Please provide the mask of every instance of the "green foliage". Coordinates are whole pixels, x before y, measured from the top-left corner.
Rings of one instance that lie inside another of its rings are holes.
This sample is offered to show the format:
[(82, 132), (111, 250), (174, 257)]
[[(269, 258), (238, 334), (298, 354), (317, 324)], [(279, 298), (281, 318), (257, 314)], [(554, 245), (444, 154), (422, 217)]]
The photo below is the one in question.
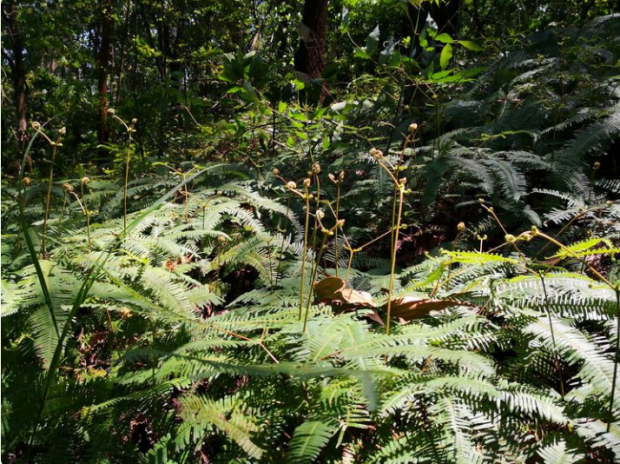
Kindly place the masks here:
[[(292, 70), (298, 39), (292, 31), (303, 13), (289, 2), (185, 2), (113, 2), (111, 11), (99, 11), (86, 4), (3, 4), (4, 62), (9, 78), (3, 82), (3, 127), (19, 127), (14, 107), (19, 92), (16, 38), (22, 40), (29, 114), (50, 121), (27, 132), (28, 140), (3, 129), (2, 240), (2, 461), (16, 463), (353, 463), (485, 463), (489, 462), (608, 463), (620, 461), (619, 317), (620, 183), (613, 157), (620, 138), (618, 76), (617, 16), (607, 2), (540, 2), (358, 1), (329, 2), (328, 63), (320, 79), (306, 80)], [(101, 19), (109, 12), (112, 22), (114, 54), (111, 58), (107, 141), (95, 132), (100, 99), (93, 89), (100, 70)], [(313, 286), (327, 276), (345, 285), (321, 298)], [(458, 2), (460, 28), (441, 17)], [(50, 179), (51, 145), (55, 150), (54, 177)]]

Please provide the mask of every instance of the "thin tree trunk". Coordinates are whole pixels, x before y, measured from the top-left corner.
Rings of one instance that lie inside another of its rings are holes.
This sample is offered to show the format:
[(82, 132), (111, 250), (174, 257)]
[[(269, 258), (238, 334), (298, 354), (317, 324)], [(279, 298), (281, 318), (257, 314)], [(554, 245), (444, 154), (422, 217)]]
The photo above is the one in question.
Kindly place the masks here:
[(325, 67), (325, 52), (328, 4), (328, 0), (306, 0), (304, 6), (302, 23), (299, 28), (299, 32), (301, 40), (297, 53), (295, 55), (295, 70), (306, 75), (311, 79), (315, 79), (320, 78)]
[[(6, 23), (13, 45), (13, 54), (11, 66), (15, 97), (16, 121), (16, 131), (18, 146), (20, 152), (28, 141), (27, 126), (26, 82), (26, 74), (24, 64), (24, 54), (23, 45), (19, 29), (18, 8), (16, 4), (12, 3), (7, 10), (3, 11), (3, 18)], [(28, 158), (29, 170), (32, 172), (31, 158)]]
[[(108, 105), (108, 76), (110, 63), (111, 51), (112, 19), (111, 21), (112, 0), (101, 0), (102, 12), (102, 23), (99, 56), (98, 90), (100, 103), (99, 108), (98, 135), (98, 140), (99, 144), (107, 144), (109, 137), (107, 121)], [(104, 148), (100, 148), (99, 151), (100, 156), (106, 156), (107, 152)]]
[(433, 2), (424, 3), (424, 5), (437, 25), (438, 31), (447, 33), (452, 37), (457, 37), (460, 27), (459, 21), (460, 19), (460, 11), (463, 4), (463, 0), (450, 0), (450, 1), (437, 4)]
[(117, 84), (115, 101), (115, 105), (118, 105), (120, 101), (123, 79), (124, 68), (125, 62), (125, 48), (129, 38), (129, 34), (130, 26), (133, 22), (133, 14), (131, 10), (131, 0), (128, 3), (124, 29), (123, 37), (121, 47), (117, 80)]

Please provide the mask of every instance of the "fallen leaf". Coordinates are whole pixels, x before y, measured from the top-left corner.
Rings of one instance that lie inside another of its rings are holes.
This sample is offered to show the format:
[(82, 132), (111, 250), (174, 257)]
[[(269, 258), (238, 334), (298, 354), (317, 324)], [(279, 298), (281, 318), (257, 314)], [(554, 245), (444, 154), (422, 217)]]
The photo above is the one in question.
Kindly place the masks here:
[(355, 290), (347, 286), (344, 280), (336, 277), (327, 277), (314, 284), (314, 286), (318, 300), (322, 302), (339, 302), (343, 305), (348, 305), (362, 307), (376, 307), (376, 304), (370, 294), (366, 292)]
[[(459, 306), (471, 306), (470, 304), (454, 300), (440, 300), (409, 296), (393, 299), (391, 305), (391, 317), (397, 317), (406, 320), (411, 320), (421, 318), (433, 311), (439, 311), (444, 310), (450, 307)], [(387, 302), (383, 308), (387, 312)]]

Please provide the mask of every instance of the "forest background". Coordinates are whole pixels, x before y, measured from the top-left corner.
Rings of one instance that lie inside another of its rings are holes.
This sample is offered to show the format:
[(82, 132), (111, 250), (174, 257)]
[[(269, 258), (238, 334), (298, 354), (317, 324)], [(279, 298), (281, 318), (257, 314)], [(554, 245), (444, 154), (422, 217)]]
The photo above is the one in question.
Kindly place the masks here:
[(2, 1), (2, 461), (8, 463), (90, 462), (207, 463), (445, 463), (611, 463), (620, 461), (619, 315), (620, 153), (620, 2), (613, 0), (213, 0), (83, 0), (9, 1)]

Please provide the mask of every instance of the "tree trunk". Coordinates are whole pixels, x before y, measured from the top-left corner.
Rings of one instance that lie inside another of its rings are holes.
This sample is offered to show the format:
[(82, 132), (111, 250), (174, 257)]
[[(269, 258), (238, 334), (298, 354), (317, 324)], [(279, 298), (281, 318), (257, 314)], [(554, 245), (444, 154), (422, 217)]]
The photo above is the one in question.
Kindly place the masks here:
[(124, 28), (122, 41), (120, 55), (117, 79), (116, 97), (114, 101), (116, 106), (120, 103), (123, 81), (123, 77), (125, 62), (125, 56), (126, 44), (128, 43), (130, 35), (130, 29), (134, 23), (134, 17), (135, 15), (131, 8), (131, 1), (128, 1), (126, 15), (124, 19)]
[(460, 10), (462, 6), (463, 0), (450, 0), (450, 1), (437, 4), (433, 2), (427, 2), (424, 5), (437, 25), (438, 31), (440, 33), (447, 33), (453, 38), (457, 36), (459, 29)]
[[(21, 151), (28, 140), (27, 127), (26, 83), (26, 74), (24, 66), (24, 52), (21, 37), (19, 30), (18, 9), (17, 5), (12, 3), (7, 10), (3, 11), (3, 18), (5, 21), (11, 37), (13, 48), (12, 53), (13, 53), (11, 66), (12, 70), (12, 76), (14, 87), (16, 115), (16, 129), (18, 148)], [(32, 165), (29, 169), (32, 170)]]
[[(108, 75), (110, 63), (111, 51), (112, 22), (111, 18), (112, 0), (101, 0), (102, 12), (102, 25), (100, 38), (98, 84), (98, 90), (100, 103), (99, 108), (98, 135), (98, 140), (99, 144), (107, 144), (109, 137), (107, 121), (108, 103)], [(99, 151), (100, 156), (106, 156), (107, 152), (104, 148), (100, 148)]]
[(315, 79), (320, 78), (325, 67), (325, 44), (327, 24), (328, 0), (305, 0), (302, 23), (299, 28), (300, 39), (301, 37), (299, 48), (295, 55), (295, 70), (300, 73), (307, 75), (309, 79)]

